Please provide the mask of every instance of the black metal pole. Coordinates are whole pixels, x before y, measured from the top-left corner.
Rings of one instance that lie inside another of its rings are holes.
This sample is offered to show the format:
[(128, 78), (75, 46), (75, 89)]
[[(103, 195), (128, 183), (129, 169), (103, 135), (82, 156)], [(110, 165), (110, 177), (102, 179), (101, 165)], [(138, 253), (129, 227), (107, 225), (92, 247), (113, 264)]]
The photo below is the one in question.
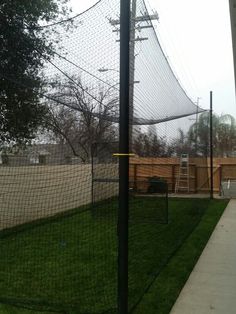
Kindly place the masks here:
[(213, 165), (213, 94), (211, 90), (210, 92), (210, 198), (213, 199)]
[(119, 202), (118, 225), (118, 314), (128, 314), (128, 229), (129, 207), (129, 159), (128, 155), (129, 151), (129, 95), (130, 63), (130, 0), (121, 0), (120, 3), (120, 112), (119, 135), (119, 154), (127, 154), (119, 157)]

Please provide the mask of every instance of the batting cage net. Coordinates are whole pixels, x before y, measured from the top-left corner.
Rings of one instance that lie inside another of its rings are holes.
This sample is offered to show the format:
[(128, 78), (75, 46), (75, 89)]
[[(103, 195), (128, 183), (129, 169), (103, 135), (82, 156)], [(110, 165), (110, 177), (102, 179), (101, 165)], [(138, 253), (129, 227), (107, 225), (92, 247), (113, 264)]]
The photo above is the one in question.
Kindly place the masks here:
[[(90, 9), (70, 19), (50, 24), (31, 25), (23, 24), (25, 34), (30, 34), (35, 50), (40, 56), (41, 69), (28, 69), (23, 77), (18, 75), (11, 66), (0, 76), (1, 83), (7, 83), (12, 92), (8, 94), (1, 91), (0, 101), (3, 105), (9, 99), (21, 107), (34, 106), (44, 112), (37, 132), (23, 140), (1, 140), (0, 175), (0, 302), (28, 309), (65, 313), (97, 314), (102, 313), (117, 313), (118, 231), (117, 233), (119, 186), (119, 125), (120, 7), (119, 0), (100, 0)], [(153, 24), (158, 17), (156, 13), (149, 14), (143, 0), (133, 0), (131, 9), (130, 58), (130, 96), (129, 219), (129, 312), (133, 312), (166, 264), (197, 225), (207, 207), (209, 194), (209, 114), (196, 105), (187, 95), (171, 68), (162, 50)], [(15, 38), (8, 56), (10, 61), (15, 56), (18, 40), (25, 40), (13, 33)], [(38, 37), (46, 39), (50, 58), (42, 52), (38, 43)], [(30, 93), (31, 101), (26, 100)]]

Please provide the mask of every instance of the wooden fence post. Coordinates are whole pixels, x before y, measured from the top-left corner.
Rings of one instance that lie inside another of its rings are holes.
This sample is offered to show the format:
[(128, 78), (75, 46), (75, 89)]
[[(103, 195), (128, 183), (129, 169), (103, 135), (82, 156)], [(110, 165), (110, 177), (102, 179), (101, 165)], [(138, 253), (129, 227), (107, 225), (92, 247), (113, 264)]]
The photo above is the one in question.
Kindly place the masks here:
[(196, 164), (193, 166), (195, 166), (195, 170), (194, 173), (195, 171), (194, 175), (195, 187), (195, 193), (199, 192), (198, 191), (198, 168)]
[(175, 190), (175, 165), (172, 165), (172, 191), (174, 194)]
[(137, 166), (139, 165), (135, 164), (134, 165), (134, 190), (136, 193), (137, 189)]
[(222, 164), (220, 164), (219, 167), (219, 194), (221, 197), (221, 189), (222, 175)]

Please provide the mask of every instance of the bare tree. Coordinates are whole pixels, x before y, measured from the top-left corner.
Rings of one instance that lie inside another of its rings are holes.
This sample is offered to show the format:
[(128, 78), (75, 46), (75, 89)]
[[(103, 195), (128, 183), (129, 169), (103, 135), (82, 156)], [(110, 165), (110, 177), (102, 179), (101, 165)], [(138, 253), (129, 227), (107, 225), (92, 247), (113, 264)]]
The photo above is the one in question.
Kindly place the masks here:
[(156, 128), (152, 127), (151, 129), (150, 126), (147, 132), (142, 132), (141, 130), (137, 130), (134, 134), (133, 147), (133, 152), (134, 152), (141, 157), (162, 157), (166, 156), (167, 152), (167, 145), (164, 139), (161, 137), (157, 135)]
[(115, 121), (117, 120), (118, 100), (117, 89), (114, 87), (110, 87), (105, 90), (99, 87), (89, 89), (83, 86), (81, 79), (75, 78), (72, 80), (68, 80), (59, 84), (58, 83), (52, 84), (52, 89), (50, 98), (53, 100), (49, 102), (47, 121), (46, 121), (48, 130), (50, 130), (53, 135), (53, 139), (60, 144), (67, 144), (71, 149), (73, 155), (79, 157), (83, 161), (89, 160), (93, 153), (93, 144), (101, 142), (115, 142), (117, 135), (117, 127)]

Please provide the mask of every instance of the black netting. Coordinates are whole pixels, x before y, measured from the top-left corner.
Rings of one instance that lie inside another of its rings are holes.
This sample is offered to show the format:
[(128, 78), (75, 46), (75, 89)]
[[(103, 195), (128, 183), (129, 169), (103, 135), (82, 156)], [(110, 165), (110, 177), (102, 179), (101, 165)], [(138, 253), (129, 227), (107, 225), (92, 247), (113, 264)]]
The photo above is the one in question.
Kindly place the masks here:
[[(68, 21), (45, 27), (48, 44), (57, 35), (58, 43), (47, 46), (54, 53), (50, 61), (41, 54), (42, 70), (38, 73), (43, 83), (37, 92), (26, 80), (20, 80), (12, 73), (0, 73), (0, 78), (22, 91), (28, 90), (36, 92), (45, 111), (44, 119), (34, 140), (21, 145), (14, 141), (2, 144), (0, 162), (0, 249), (2, 253), (0, 259), (0, 302), (7, 303), (36, 310), (86, 314), (117, 313), (118, 234), (117, 229), (118, 219), (119, 181), (119, 119), (120, 15), (119, 0), (101, 0), (89, 10)], [(159, 43), (152, 22), (156, 15), (149, 16), (143, 0), (133, 0), (132, 5), (130, 56), (130, 105), (129, 210), (129, 311), (132, 312), (168, 261), (197, 225), (208, 204), (206, 199), (209, 195), (209, 116), (189, 98), (172, 71)], [(223, 176), (227, 178), (226, 169)]]

